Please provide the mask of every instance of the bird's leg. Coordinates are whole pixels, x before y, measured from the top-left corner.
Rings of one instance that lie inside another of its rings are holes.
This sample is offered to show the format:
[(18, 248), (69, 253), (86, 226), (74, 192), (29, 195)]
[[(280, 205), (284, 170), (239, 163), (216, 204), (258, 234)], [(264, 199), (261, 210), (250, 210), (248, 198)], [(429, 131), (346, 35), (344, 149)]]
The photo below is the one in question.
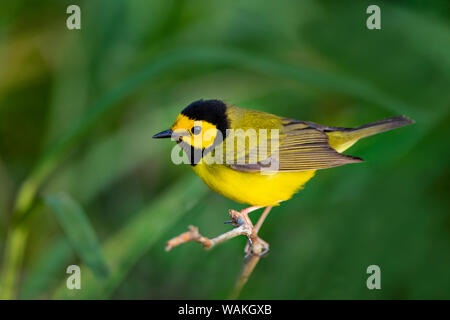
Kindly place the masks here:
[(254, 228), (255, 233), (257, 234), (259, 231), (266, 218), (270, 212), (272, 208), (272, 206), (267, 206), (258, 220), (257, 223)]
[[(253, 228), (253, 224), (251, 220), (248, 215), (250, 213), (261, 208), (260, 206), (253, 206), (244, 209), (239, 212), (242, 217), (240, 218), (243, 218), (249, 227)], [(228, 221), (224, 222), (226, 223), (232, 223), (232, 220)]]
[(249, 240), (252, 239), (246, 244), (245, 251), (247, 256), (252, 255), (256, 255), (263, 256), (268, 252), (269, 248), (269, 244), (260, 238), (258, 237), (258, 233), (261, 227), (272, 208), (272, 206), (267, 206), (255, 225), (252, 229), (252, 234)]
[(268, 252), (269, 247), (268, 243), (261, 239), (257, 235), (258, 231), (264, 221), (264, 220), (271, 208), (272, 207), (267, 207), (258, 221), (257, 225), (253, 227), (253, 224), (248, 214), (261, 208), (261, 206), (252, 206), (242, 210), (239, 212), (242, 216), (246, 223), (251, 229), (251, 234), (247, 237), (248, 241), (245, 250), (247, 256), (250, 254), (263, 255)]

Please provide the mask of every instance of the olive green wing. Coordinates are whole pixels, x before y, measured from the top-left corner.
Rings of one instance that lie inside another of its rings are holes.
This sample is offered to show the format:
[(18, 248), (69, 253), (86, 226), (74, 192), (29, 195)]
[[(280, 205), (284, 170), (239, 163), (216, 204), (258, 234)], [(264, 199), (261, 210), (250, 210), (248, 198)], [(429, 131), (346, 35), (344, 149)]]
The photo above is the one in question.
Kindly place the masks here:
[(230, 126), (231, 130), (227, 132), (227, 136), (222, 146), (222, 154), (225, 159), (223, 162), (228, 166), (240, 171), (259, 171), (262, 166), (269, 160), (272, 140), (270, 138), (272, 135), (272, 131), (280, 132), (283, 128), (280, 117), (275, 115), (259, 111), (239, 108), (231, 105), (227, 110), (227, 116), (231, 121)]
[(305, 122), (288, 119), (283, 119), (283, 134), (280, 139), (279, 156), (279, 171), (306, 170), (315, 170), (329, 168), (352, 163), (363, 162), (361, 158), (345, 155), (338, 152), (329, 145), (328, 135), (324, 132), (337, 130), (340, 128), (328, 127), (309, 122)]
[(241, 171), (253, 172), (262, 170), (271, 171), (289, 171), (318, 170), (342, 165), (350, 163), (355, 163), (363, 161), (359, 158), (340, 154), (329, 145), (328, 137), (325, 132), (337, 130), (340, 128), (322, 126), (314, 123), (282, 118), (281, 121), (282, 126), (278, 138), (268, 138), (266, 157), (259, 157), (256, 163), (235, 164), (231, 165), (233, 169)]

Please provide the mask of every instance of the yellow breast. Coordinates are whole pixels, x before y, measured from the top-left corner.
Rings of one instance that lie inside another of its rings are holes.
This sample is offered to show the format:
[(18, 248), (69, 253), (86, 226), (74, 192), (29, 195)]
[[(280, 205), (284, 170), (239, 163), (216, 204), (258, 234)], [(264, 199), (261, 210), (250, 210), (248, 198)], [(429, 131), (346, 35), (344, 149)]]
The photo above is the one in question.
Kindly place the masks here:
[(194, 172), (213, 190), (218, 193), (237, 202), (254, 206), (277, 206), (282, 201), (290, 199), (294, 193), (301, 189), (306, 182), (314, 176), (315, 170), (288, 172), (280, 172), (269, 175), (264, 175), (259, 172), (243, 172), (234, 170), (224, 165), (216, 164), (207, 164), (203, 161), (193, 167)]

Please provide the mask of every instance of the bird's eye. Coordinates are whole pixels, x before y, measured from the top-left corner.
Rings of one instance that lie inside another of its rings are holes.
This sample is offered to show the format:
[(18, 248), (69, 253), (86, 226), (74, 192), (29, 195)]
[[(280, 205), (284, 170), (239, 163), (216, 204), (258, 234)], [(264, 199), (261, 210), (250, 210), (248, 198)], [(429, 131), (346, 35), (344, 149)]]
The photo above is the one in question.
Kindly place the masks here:
[(201, 126), (195, 126), (191, 128), (191, 130), (192, 134), (197, 135), (201, 132)]

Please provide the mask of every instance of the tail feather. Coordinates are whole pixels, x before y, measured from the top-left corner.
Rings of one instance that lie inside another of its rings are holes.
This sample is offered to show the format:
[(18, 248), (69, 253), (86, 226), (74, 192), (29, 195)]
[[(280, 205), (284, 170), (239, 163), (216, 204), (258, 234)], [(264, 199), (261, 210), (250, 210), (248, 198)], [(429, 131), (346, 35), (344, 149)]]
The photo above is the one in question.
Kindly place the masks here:
[(389, 118), (357, 127), (358, 128), (348, 129), (349, 138), (354, 139), (359, 139), (383, 132), (415, 123), (415, 121), (404, 116), (398, 116)]
[(351, 146), (360, 139), (383, 132), (415, 123), (415, 121), (404, 116), (397, 116), (395, 117), (389, 118), (357, 127), (358, 128), (336, 128), (336, 131), (331, 131), (327, 132), (329, 138), (329, 142), (331, 146), (339, 152), (342, 152)]

